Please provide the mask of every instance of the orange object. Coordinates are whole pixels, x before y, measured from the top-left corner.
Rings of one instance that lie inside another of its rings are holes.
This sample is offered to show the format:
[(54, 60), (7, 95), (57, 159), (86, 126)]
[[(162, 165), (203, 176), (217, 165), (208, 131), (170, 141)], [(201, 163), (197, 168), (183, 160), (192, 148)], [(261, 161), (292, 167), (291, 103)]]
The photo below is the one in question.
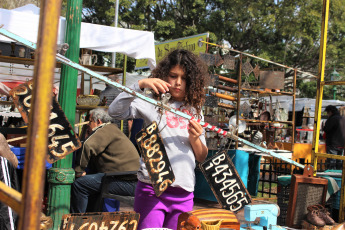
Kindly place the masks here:
[(240, 223), (234, 213), (228, 210), (222, 209), (215, 209), (212, 208), (208, 209), (202, 209), (196, 210), (189, 212), (185, 212), (179, 215), (178, 222), (177, 230), (183, 230), (181, 223), (182, 225), (182, 223), (190, 218), (190, 216), (196, 216), (201, 222), (204, 221), (208, 222), (211, 221), (222, 221), (220, 227), (221, 228), (229, 228), (239, 230), (240, 228)]
[(186, 221), (182, 221), (181, 224), (181, 230), (199, 230), (201, 227), (201, 223), (199, 219), (195, 216), (194, 215), (190, 215), (187, 219)]
[(216, 97), (232, 101), (236, 101), (236, 98), (232, 96), (227, 95), (218, 93), (215, 93), (215, 95)]
[(239, 82), (237, 80), (222, 76), (218, 75), (219, 79), (220, 80), (230, 82), (236, 84)]

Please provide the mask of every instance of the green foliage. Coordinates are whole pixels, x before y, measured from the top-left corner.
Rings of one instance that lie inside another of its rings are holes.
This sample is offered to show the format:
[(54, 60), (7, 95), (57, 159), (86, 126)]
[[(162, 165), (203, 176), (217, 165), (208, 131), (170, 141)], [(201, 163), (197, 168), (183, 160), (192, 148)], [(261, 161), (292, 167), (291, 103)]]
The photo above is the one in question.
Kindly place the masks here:
[[(315, 81), (311, 81), (305, 82), (301, 81), (297, 81), (297, 86), (301, 93), (298, 97), (305, 98), (316, 98), (317, 88), (317, 82)], [(331, 100), (334, 99), (334, 90), (336, 90), (336, 99), (339, 100), (344, 100), (345, 92), (345, 90), (343, 86), (336, 86), (336, 87), (329, 85), (325, 85), (324, 88), (323, 95), (323, 99), (327, 100)]]
[[(257, 1), (245, 0), (146, 0), (121, 0), (119, 8), (119, 27), (126, 28), (154, 31), (156, 41), (162, 41), (208, 32), (210, 33), (210, 42), (221, 44), (222, 40), (228, 40), (234, 49), (247, 52), (270, 60), (313, 73), (317, 76), (318, 68), (319, 48), (321, 31), (322, 1), (318, 0), (263, 0)], [(326, 72), (327, 77), (335, 66), (341, 76), (345, 76), (344, 66), (345, 54), (344, 50), (345, 46), (345, 5), (342, 0), (331, 0), (330, 5), (330, 12)], [(114, 25), (115, 0), (106, 0), (99, 4), (94, 0), (84, 0), (84, 21), (106, 25)], [(266, 67), (261, 61), (259, 66)]]

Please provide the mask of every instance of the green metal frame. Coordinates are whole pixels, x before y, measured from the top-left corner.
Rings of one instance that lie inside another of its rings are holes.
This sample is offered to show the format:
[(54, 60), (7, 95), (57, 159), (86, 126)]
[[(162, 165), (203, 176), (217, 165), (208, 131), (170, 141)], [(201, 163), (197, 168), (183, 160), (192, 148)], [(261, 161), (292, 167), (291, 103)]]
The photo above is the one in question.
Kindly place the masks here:
[[(54, 163), (52, 168), (48, 170), (48, 180), (49, 184), (48, 199), (48, 214), (53, 220), (53, 229), (60, 229), (61, 221), (64, 214), (70, 214), (70, 203), (71, 185), (74, 181), (74, 177), (75, 173), (72, 164), (73, 154), (69, 154), (65, 158)], [(82, 15), (82, 0), (67, 0), (66, 25), (66, 29), (65, 42), (70, 45), (66, 53), (66, 57), (75, 62), (79, 62), (80, 42), (80, 35)], [(78, 70), (66, 65), (62, 65), (61, 70), (61, 76), (59, 96), (59, 102), (70, 124), (74, 127), (75, 122), (76, 104), (76, 100), (71, 100), (71, 98), (76, 98), (78, 75)], [(62, 175), (67, 179), (62, 182), (59, 178), (58, 175)]]

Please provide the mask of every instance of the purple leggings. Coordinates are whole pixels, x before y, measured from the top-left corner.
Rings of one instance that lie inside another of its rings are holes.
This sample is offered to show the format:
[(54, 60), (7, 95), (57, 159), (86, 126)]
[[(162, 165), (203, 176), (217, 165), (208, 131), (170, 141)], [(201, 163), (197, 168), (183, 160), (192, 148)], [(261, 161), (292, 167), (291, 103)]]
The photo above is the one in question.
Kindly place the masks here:
[(157, 197), (153, 189), (152, 185), (138, 181), (136, 189), (135, 196), (134, 211), (140, 214), (140, 218), (138, 226), (138, 230), (149, 228), (169, 228), (174, 230), (177, 229), (177, 225), (178, 217), (181, 213), (185, 212), (192, 211), (193, 207), (193, 200), (194, 196), (193, 192), (189, 192), (181, 188), (173, 187), (169, 187), (161, 196)]

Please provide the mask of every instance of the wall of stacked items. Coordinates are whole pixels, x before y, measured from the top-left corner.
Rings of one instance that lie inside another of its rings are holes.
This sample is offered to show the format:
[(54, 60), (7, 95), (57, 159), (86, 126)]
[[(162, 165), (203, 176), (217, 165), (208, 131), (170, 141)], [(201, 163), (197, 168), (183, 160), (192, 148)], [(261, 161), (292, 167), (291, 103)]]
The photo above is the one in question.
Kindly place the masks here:
[[(209, 53), (200, 54), (203, 60), (207, 63), (212, 74), (210, 84), (207, 90), (207, 94), (204, 113), (205, 117), (205, 121), (211, 124), (218, 125), (225, 130), (229, 129), (229, 123), (238, 127), (237, 134), (241, 137), (265, 148), (275, 150), (287, 150), (292, 151), (295, 140), (295, 134), (296, 114), (304, 111), (295, 111), (296, 91), (296, 82), (297, 78), (309, 77), (316, 79), (314, 75), (300, 71), (284, 65), (260, 58), (250, 54), (223, 47), (215, 44), (210, 43), (210, 48)], [(207, 143), (210, 150), (216, 150), (222, 146), (226, 146), (230, 148), (236, 148), (246, 147), (241, 143), (237, 142), (231, 143), (226, 143), (228, 140), (222, 138), (216, 134), (211, 132), (207, 132)], [(291, 97), (290, 103), (281, 103), (279, 98), (280, 96)], [(292, 110), (288, 111), (292, 104)]]

